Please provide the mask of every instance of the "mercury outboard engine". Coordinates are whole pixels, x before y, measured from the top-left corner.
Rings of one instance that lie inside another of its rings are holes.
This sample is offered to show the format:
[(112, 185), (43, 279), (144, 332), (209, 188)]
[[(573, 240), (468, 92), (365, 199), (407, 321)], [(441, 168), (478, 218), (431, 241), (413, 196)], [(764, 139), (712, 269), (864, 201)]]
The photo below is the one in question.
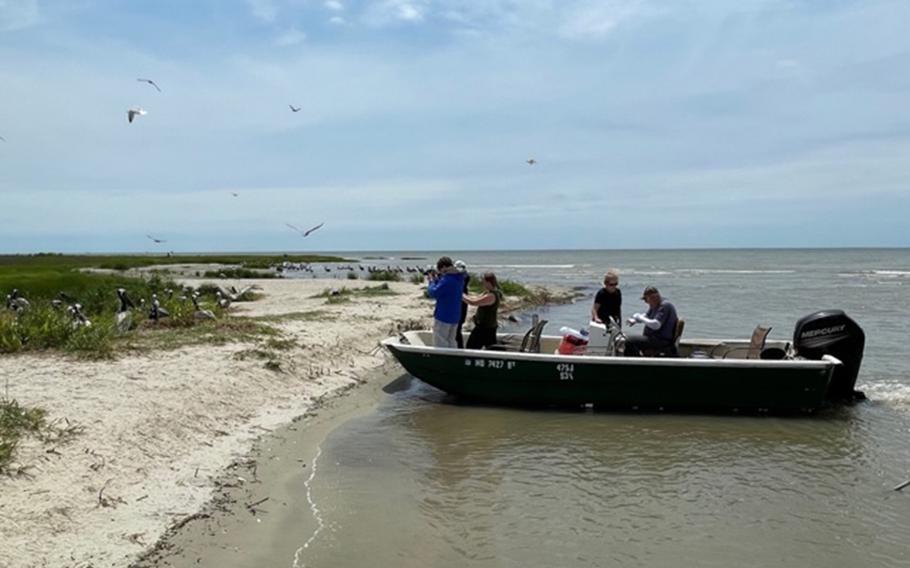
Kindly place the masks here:
[(835, 369), (828, 391), (827, 398), (834, 401), (846, 401), (864, 398), (862, 393), (854, 389), (863, 355), (865, 340), (864, 332), (857, 323), (840, 310), (825, 310), (804, 317), (796, 323), (793, 342), (797, 354), (807, 359), (820, 360), (823, 355), (830, 355), (842, 361), (843, 365)]

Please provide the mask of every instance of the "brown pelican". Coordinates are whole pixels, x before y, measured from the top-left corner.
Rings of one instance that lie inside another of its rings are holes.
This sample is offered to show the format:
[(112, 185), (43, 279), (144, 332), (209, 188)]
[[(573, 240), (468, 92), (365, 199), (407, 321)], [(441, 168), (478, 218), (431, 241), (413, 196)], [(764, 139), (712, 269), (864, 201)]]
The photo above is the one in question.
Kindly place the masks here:
[(73, 320), (72, 324), (74, 329), (77, 329), (81, 327), (90, 327), (91, 323), (81, 311), (82, 305), (78, 303), (74, 303), (67, 308), (67, 310), (70, 314)]
[(216, 293), (216, 302), (219, 307), (223, 309), (228, 309), (231, 304), (231, 300), (223, 294), (220, 289)]
[(198, 293), (193, 293), (190, 297), (195, 308), (194, 315), (195, 319), (207, 319), (212, 320), (216, 319), (215, 314), (211, 310), (203, 309), (200, 306), (198, 302)]
[(122, 333), (128, 331), (132, 324), (132, 317), (130, 309), (136, 307), (128, 296), (124, 288), (118, 288), (116, 291), (120, 303), (115, 317), (116, 319), (116, 328)]
[(18, 289), (13, 289), (11, 293), (6, 296), (6, 308), (19, 313), (29, 308), (30, 304), (25, 298), (20, 295)]
[(160, 307), (160, 303), (158, 299), (156, 294), (152, 294), (152, 306), (149, 315), (149, 319), (157, 322), (161, 318), (170, 316), (166, 309)]

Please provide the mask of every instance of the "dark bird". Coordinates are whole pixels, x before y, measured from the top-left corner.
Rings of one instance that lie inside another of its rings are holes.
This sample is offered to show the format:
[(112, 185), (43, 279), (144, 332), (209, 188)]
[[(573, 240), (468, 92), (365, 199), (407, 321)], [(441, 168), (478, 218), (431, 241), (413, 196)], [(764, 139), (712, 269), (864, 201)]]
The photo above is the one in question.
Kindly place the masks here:
[(72, 318), (72, 324), (74, 329), (77, 329), (81, 327), (91, 327), (91, 321), (81, 312), (82, 305), (78, 303), (74, 303), (67, 308), (67, 310), (70, 314)]
[(536, 159), (532, 158), (530, 158), (526, 160), (526, 162), (527, 164), (532, 166), (536, 164), (537, 163)]
[(286, 222), (286, 226), (302, 235), (300, 236), (306, 237), (323, 226), (324, 222), (310, 228), (305, 231), (296, 226)]
[(132, 316), (129, 308), (134, 308), (135, 306), (124, 288), (117, 288), (116, 293), (120, 303), (115, 318), (117, 330), (122, 333), (128, 331), (132, 324)]
[(146, 236), (150, 239), (157, 244), (159, 244), (167, 242), (167, 241), (163, 239), (159, 239), (147, 234)]
[(6, 139), (4, 137), (0, 136), (0, 141), (6, 142)]
[(168, 311), (161, 307), (158, 299), (156, 294), (152, 294), (152, 306), (149, 315), (149, 319), (157, 322), (161, 318), (170, 316)]
[(198, 293), (193, 292), (190, 297), (195, 308), (194, 315), (194, 319), (201, 319), (212, 320), (216, 319), (215, 314), (210, 310), (201, 308), (198, 302)]
[(149, 79), (141, 78), (137, 78), (137, 81), (147, 83), (155, 87), (158, 92), (163, 92), (160, 88), (153, 80)]
[(128, 115), (128, 123), (132, 123), (137, 116), (143, 116), (147, 114), (147, 111), (146, 111), (140, 107), (132, 107), (127, 111)]
[(290, 105), (288, 105), (291, 111), (295, 113), (300, 111), (302, 107), (293, 107), (295, 106), (288, 104)]
[(239, 194), (235, 192), (231, 192), (232, 196), (236, 198), (237, 197), (239, 197)]

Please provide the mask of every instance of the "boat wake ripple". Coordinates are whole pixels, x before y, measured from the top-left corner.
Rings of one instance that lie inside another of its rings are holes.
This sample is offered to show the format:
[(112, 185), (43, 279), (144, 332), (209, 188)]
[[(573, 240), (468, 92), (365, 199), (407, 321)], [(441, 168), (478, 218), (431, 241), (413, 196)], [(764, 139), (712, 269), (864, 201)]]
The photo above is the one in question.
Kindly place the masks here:
[(878, 402), (882, 402), (894, 407), (903, 408), (910, 410), (910, 384), (900, 381), (888, 380), (884, 381), (863, 384), (859, 386), (859, 390), (863, 391), (870, 400)]
[(300, 556), (315, 540), (319, 534), (326, 526), (319, 508), (313, 499), (312, 494), (312, 482), (316, 473), (318, 460), (321, 454), (321, 446), (319, 446), (313, 460), (311, 469), (308, 477), (304, 484), (306, 491), (306, 499), (317, 525), (314, 531), (301, 547), (295, 551), (293, 564), (293, 568), (304, 568), (305, 564), (300, 562)]

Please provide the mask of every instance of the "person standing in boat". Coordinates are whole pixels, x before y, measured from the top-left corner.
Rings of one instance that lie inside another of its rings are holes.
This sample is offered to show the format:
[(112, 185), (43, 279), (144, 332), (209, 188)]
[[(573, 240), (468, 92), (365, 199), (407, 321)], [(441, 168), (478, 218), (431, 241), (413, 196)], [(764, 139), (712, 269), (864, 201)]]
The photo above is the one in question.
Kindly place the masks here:
[(436, 300), (434, 311), (433, 345), (436, 347), (457, 348), (456, 334), (461, 312), (464, 274), (460, 272), (454, 267), (452, 259), (446, 255), (437, 260), (437, 270), (427, 274), (428, 283), (427, 292), (430, 297)]
[(473, 320), (475, 326), (468, 339), (466, 349), (483, 349), (495, 344), (497, 340), (498, 318), (498, 308), (501, 303), (503, 296), (494, 273), (486, 271), (482, 280), (484, 290), (482, 294), (475, 296), (466, 294), (462, 297), (465, 303), (477, 307)]
[(596, 322), (607, 324), (611, 316), (620, 327), (622, 325), (621, 312), (622, 296), (621, 291), (618, 287), (619, 281), (617, 271), (611, 270), (604, 275), (603, 286), (596, 294), (592, 308), (591, 315), (591, 319)]
[[(468, 304), (464, 301), (461, 302), (461, 313), (456, 332), (456, 342), (458, 348), (464, 348), (464, 342), (462, 330), (464, 324), (467, 318)], [(467, 294), (470, 281), (470, 275), (467, 271), (467, 268), (465, 262), (461, 260), (456, 260), (454, 263), (455, 268), (464, 275), (463, 290), (463, 294)]]
[(674, 334), (677, 326), (678, 318), (675, 306), (670, 302), (663, 298), (656, 287), (650, 286), (643, 291), (642, 299), (648, 304), (649, 308), (646, 313), (636, 313), (628, 321), (629, 326), (639, 323), (644, 324), (644, 330), (642, 335), (633, 335), (626, 338), (624, 356), (643, 356), (643, 350), (664, 350), (672, 347)]

